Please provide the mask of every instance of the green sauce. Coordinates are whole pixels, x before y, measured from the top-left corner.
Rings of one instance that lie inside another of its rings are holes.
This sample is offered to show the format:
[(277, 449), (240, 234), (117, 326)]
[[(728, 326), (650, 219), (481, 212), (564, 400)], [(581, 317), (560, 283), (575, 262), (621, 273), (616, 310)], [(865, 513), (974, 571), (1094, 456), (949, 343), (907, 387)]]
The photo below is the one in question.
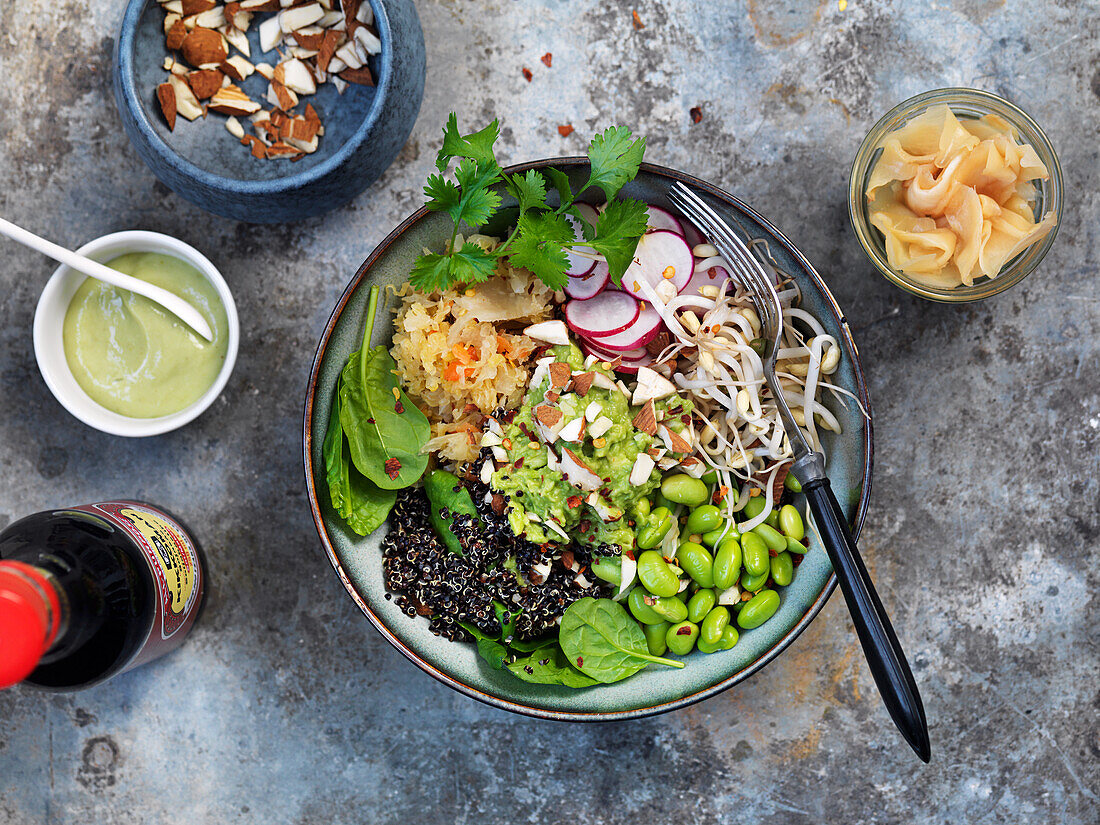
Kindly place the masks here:
[(66, 312), (63, 327), (63, 343), (67, 362), (78, 384), (94, 401), (112, 412), (134, 418), (153, 418), (173, 414), (191, 405), (213, 385), (224, 364), (227, 351), (228, 325), (226, 310), (215, 288), (201, 272), (181, 259), (161, 253), (130, 253), (113, 259), (107, 265), (119, 271), (161, 287), (190, 302), (208, 322), (215, 335), (212, 343), (204, 340), (172, 314), (146, 298), (88, 277), (78, 288)]

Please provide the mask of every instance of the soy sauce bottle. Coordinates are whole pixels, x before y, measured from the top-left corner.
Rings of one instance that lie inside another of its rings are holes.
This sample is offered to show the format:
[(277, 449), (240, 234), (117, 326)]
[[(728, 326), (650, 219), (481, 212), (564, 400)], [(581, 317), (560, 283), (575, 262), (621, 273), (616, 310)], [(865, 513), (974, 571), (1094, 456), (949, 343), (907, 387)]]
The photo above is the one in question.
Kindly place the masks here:
[(159, 508), (125, 499), (37, 513), (11, 524), (0, 533), (0, 689), (20, 682), (41, 688), (65, 691), (90, 686), (165, 654), (181, 644), (197, 617), (205, 593), (201, 550), (177, 520)]

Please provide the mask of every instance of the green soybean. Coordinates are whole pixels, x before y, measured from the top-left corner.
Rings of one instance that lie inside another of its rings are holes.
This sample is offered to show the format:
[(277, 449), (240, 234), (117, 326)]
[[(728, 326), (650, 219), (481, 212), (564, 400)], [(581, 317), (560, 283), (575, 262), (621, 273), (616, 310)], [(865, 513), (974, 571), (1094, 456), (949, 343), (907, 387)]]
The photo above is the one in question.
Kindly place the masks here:
[(692, 622), (697, 624), (701, 622), (716, 604), (717, 596), (713, 590), (701, 588), (690, 598), (687, 604), (687, 619)]
[(659, 487), (653, 494), (653, 500), (652, 504), (654, 509), (663, 507), (671, 512), (675, 509), (676, 504), (664, 496)]
[(637, 531), (636, 543), (640, 549), (646, 550), (657, 546), (672, 527), (674, 522), (671, 511), (665, 507), (658, 507), (651, 512), (643, 527)]
[(666, 643), (669, 651), (677, 655), (686, 655), (691, 652), (699, 636), (699, 626), (693, 623), (685, 621), (670, 627), (666, 633)]
[(635, 587), (630, 592), (627, 598), (628, 609), (636, 620), (644, 625), (650, 625), (659, 624), (665, 621), (663, 617), (653, 610), (652, 606), (646, 603), (645, 599), (655, 600), (646, 591), (644, 587)]
[(731, 623), (723, 630), (722, 639), (720, 644), (721, 650), (727, 650), (733, 648), (739, 640), (739, 634), (736, 628)]
[(716, 528), (708, 532), (703, 533), (701, 537), (704, 544), (709, 547), (714, 547), (727, 537), (736, 537), (738, 534), (735, 524), (723, 520)]
[(701, 636), (697, 641), (696, 647), (699, 652), (706, 654), (711, 654), (717, 652), (721, 649), (719, 645), (709, 645)]
[(762, 523), (774, 529), (778, 529), (779, 521), (778, 511), (776, 509), (772, 509)]
[(700, 626), (700, 638), (709, 644), (716, 645), (720, 643), (724, 629), (730, 624), (730, 611), (724, 606), (717, 606), (709, 612)]
[(726, 589), (735, 583), (739, 575), (742, 562), (742, 549), (739, 539), (732, 536), (722, 541), (716, 553), (713, 568), (713, 578), (715, 587)]
[(757, 576), (750, 575), (747, 570), (743, 571), (740, 581), (742, 591), (755, 592), (761, 589), (767, 581), (770, 574), (770, 565), (764, 572)]
[(662, 622), (658, 624), (643, 625), (642, 629), (645, 636), (649, 653), (654, 656), (663, 656), (667, 650), (666, 634), (670, 625), (668, 622)]
[(681, 543), (676, 554), (676, 561), (700, 587), (708, 588), (713, 587), (713, 557), (709, 551), (701, 545), (689, 541)]
[(752, 532), (763, 539), (768, 548), (772, 550), (779, 551), (785, 550), (787, 545), (787, 540), (782, 534), (771, 526), (765, 523), (756, 526)]
[(788, 473), (784, 480), (784, 485), (786, 489), (797, 494), (802, 492), (802, 486), (798, 479), (791, 473)]
[(777, 592), (773, 590), (763, 590), (746, 603), (737, 617), (737, 622), (743, 629), (750, 629), (760, 626), (774, 615), (780, 604), (780, 598)]
[(787, 551), (795, 554), (803, 555), (807, 553), (808, 549), (802, 542), (789, 537), (787, 539)]
[(805, 537), (805, 530), (803, 520), (797, 508), (789, 504), (782, 507), (779, 514), (779, 520), (780, 528), (787, 537), (800, 541)]
[(688, 614), (688, 609), (684, 602), (676, 597), (657, 597), (651, 609), (665, 620), (672, 623), (680, 622), (687, 618)]
[(692, 507), (703, 504), (709, 497), (709, 491), (706, 484), (700, 480), (684, 474), (677, 474), (666, 477), (661, 484), (661, 492), (669, 500)]
[(716, 529), (722, 524), (721, 511), (716, 505), (705, 504), (697, 507), (689, 514), (686, 525), (688, 532), (695, 534), (703, 534)]
[(591, 566), (592, 571), (598, 578), (617, 586), (621, 584), (621, 556), (605, 556), (593, 559)]
[(769, 563), (768, 545), (762, 537), (756, 532), (751, 532), (743, 535), (741, 539), (742, 559), (745, 569), (750, 575), (757, 576), (768, 571)]
[(705, 484), (712, 485), (717, 483), (719, 478), (717, 471), (711, 470), (702, 476), (701, 479)]
[(652, 550), (645, 550), (637, 560), (637, 572), (639, 579), (649, 592), (657, 596), (675, 596), (679, 590), (679, 580), (677, 575), (659, 552)]
[(786, 586), (790, 584), (793, 578), (794, 569), (792, 557), (788, 551), (782, 551), (777, 556), (770, 558), (770, 568), (771, 576), (776, 585), (782, 586)]
[(749, 499), (742, 511), (745, 520), (750, 520), (761, 514), (766, 506), (766, 501), (765, 497), (761, 495)]
[(637, 500), (633, 505), (632, 510), (634, 515), (637, 520), (641, 520), (645, 519), (650, 515), (652, 508), (650, 501), (646, 498), (642, 497)]

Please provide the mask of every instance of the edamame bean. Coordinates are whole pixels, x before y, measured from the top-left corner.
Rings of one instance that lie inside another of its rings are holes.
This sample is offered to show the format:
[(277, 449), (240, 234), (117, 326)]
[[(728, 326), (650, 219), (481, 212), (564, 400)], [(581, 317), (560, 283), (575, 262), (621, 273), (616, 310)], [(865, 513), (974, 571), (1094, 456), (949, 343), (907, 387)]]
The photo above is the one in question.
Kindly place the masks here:
[(637, 520), (644, 520), (651, 514), (652, 506), (648, 499), (643, 497), (637, 500), (633, 506), (633, 514)]
[(733, 648), (739, 640), (739, 634), (736, 628), (731, 623), (723, 631), (721, 645), (721, 649), (726, 650)]
[(754, 518), (762, 513), (766, 505), (766, 500), (764, 496), (760, 495), (749, 499), (746, 505), (741, 512), (744, 516), (744, 520), (749, 520)]
[(699, 636), (699, 629), (696, 624), (685, 621), (670, 627), (666, 633), (666, 641), (669, 651), (677, 655), (686, 655), (691, 652)]
[(712, 485), (717, 483), (719, 479), (717, 471), (711, 470), (702, 476), (701, 479), (705, 484)]
[(700, 480), (684, 474), (676, 474), (666, 477), (661, 484), (661, 492), (669, 500), (692, 507), (702, 504), (709, 499), (709, 491), (706, 484)]
[(802, 542), (789, 537), (787, 539), (787, 551), (793, 553), (803, 555), (807, 553), (808, 549)]
[(779, 517), (778, 510), (772, 509), (762, 523), (774, 529), (778, 529), (779, 521)]
[(742, 549), (739, 539), (735, 537), (728, 537), (721, 542), (716, 553), (713, 568), (713, 578), (715, 587), (725, 589), (733, 585), (739, 575), (742, 562)]
[(764, 572), (757, 576), (753, 576), (746, 570), (741, 573), (740, 585), (743, 591), (755, 592), (761, 589), (767, 581), (770, 574), (770, 565)]
[(701, 622), (716, 604), (717, 597), (714, 591), (710, 589), (699, 589), (691, 598), (688, 602), (687, 607), (687, 619), (692, 622), (697, 624)]
[(794, 572), (793, 561), (789, 552), (783, 551), (776, 556), (770, 559), (770, 568), (771, 576), (776, 585), (783, 586), (789, 585), (792, 581)]
[(653, 494), (653, 500), (652, 505), (654, 509), (663, 507), (671, 512), (675, 509), (676, 504), (664, 496), (659, 487)]
[(751, 532), (743, 535), (741, 539), (742, 559), (745, 569), (750, 575), (757, 576), (768, 571), (769, 563), (768, 545), (762, 537), (756, 532)]
[(723, 631), (730, 623), (730, 614), (726, 606), (715, 606), (707, 615), (700, 627), (700, 639), (711, 645), (716, 645), (721, 642)]
[(718, 507), (710, 504), (705, 504), (697, 507), (689, 514), (686, 526), (688, 533), (703, 534), (718, 528), (722, 522), (721, 512)]
[(592, 572), (599, 578), (614, 585), (618, 586), (621, 582), (621, 556), (605, 556), (594, 558), (591, 565)]
[(794, 475), (793, 473), (788, 473), (784, 480), (784, 485), (786, 489), (797, 494), (802, 492), (802, 486), (798, 479)]
[(778, 531), (771, 526), (765, 523), (756, 526), (752, 532), (762, 538), (769, 549), (777, 551), (782, 551), (786, 549), (787, 541), (785, 537)]
[(644, 625), (652, 625), (659, 624), (665, 621), (663, 617), (654, 611), (651, 605), (646, 603), (647, 598), (651, 601), (655, 601), (655, 597), (649, 595), (643, 587), (635, 587), (630, 592), (627, 598), (627, 606), (634, 618)]
[(652, 511), (642, 528), (637, 531), (636, 543), (640, 549), (646, 550), (657, 546), (672, 527), (674, 522), (671, 512), (668, 508), (658, 507)]
[(701, 545), (690, 541), (681, 543), (677, 551), (676, 558), (677, 562), (700, 587), (709, 588), (713, 586), (713, 557), (709, 551)]
[(688, 609), (684, 602), (675, 597), (657, 597), (651, 608), (654, 612), (670, 623), (675, 623), (680, 622), (687, 618), (688, 614)]
[(773, 590), (763, 590), (746, 603), (737, 618), (738, 625), (745, 629), (750, 629), (760, 626), (774, 615), (780, 604), (780, 598), (777, 592)]
[(677, 575), (659, 552), (652, 550), (645, 550), (637, 560), (637, 573), (640, 580), (647, 590), (654, 595), (668, 597), (677, 595), (679, 588), (679, 580)]
[(738, 532), (735, 524), (723, 520), (716, 528), (706, 533), (702, 534), (702, 543), (710, 547), (714, 547), (727, 537), (737, 536)]
[(797, 508), (789, 504), (782, 507), (779, 514), (779, 520), (780, 528), (787, 537), (800, 541), (805, 537), (805, 530), (803, 520)]
[(657, 656), (663, 656), (667, 650), (666, 634), (670, 625), (668, 622), (662, 622), (658, 624), (643, 625), (642, 629), (646, 639), (647, 645), (650, 655)]
[(717, 645), (710, 645), (706, 643), (704, 639), (701, 636), (697, 641), (696, 647), (699, 652), (706, 654), (711, 654), (717, 652), (721, 648)]

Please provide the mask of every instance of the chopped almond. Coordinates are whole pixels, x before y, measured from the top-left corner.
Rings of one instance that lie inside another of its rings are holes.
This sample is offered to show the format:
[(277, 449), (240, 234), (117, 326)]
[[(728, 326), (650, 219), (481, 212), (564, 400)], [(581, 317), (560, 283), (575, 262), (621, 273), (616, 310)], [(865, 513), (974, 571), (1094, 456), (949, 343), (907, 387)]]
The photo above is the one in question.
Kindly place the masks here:
[(549, 364), (548, 369), (551, 381), (551, 386), (557, 388), (562, 389), (566, 387), (571, 377), (572, 373), (571, 366), (566, 362), (562, 361), (556, 361)]
[(210, 69), (193, 71), (187, 76), (187, 80), (197, 99), (201, 101), (211, 98), (221, 89), (225, 75), (219, 70)]
[(654, 400), (650, 399), (643, 405), (633, 420), (632, 423), (635, 428), (651, 436), (655, 436), (657, 432), (657, 427)]
[(175, 93), (176, 107), (178, 114), (191, 121), (203, 116), (204, 112), (199, 102), (195, 97), (190, 87), (184, 79), (176, 74), (171, 74), (168, 79)]
[(340, 78), (350, 83), (368, 86), (374, 86), (375, 82), (372, 74), (369, 68), (365, 65), (360, 68), (354, 69), (349, 67), (338, 74)]
[(193, 66), (197, 67), (210, 63), (219, 64), (227, 58), (228, 54), (221, 34), (213, 29), (195, 27), (183, 40), (181, 48), (185, 59)]
[(210, 100), (209, 106), (211, 110), (225, 114), (239, 116), (245, 116), (253, 114), (261, 108), (260, 104), (254, 101), (242, 90), (234, 84), (230, 84), (220, 89)]
[(585, 397), (591, 388), (595, 378), (594, 372), (589, 371), (573, 376), (573, 389), (576, 394), (581, 397)]
[(292, 32), (292, 38), (303, 48), (315, 51), (320, 51), (326, 32), (318, 26), (311, 26)]
[(246, 134), (241, 140), (242, 144), (250, 145), (253, 158), (263, 159), (267, 157), (266, 146), (259, 138), (251, 134)]
[(182, 0), (182, 14), (186, 17), (214, 9), (218, 4), (213, 0)]
[(270, 81), (267, 99), (272, 103), (285, 111), (293, 108), (298, 104), (298, 99), (295, 93), (275, 78)]
[(244, 138), (245, 134), (243, 126), (235, 116), (229, 116), (226, 121), (226, 129), (233, 135), (239, 139)]
[(330, 29), (324, 33), (317, 60), (317, 67), (323, 71), (328, 72), (330, 62), (342, 40), (343, 36), (340, 32)]
[(177, 18), (175, 22), (171, 27), (166, 34), (166, 47), (174, 52), (180, 50), (188, 33), (185, 25), (181, 19)]
[(165, 83), (158, 85), (156, 92), (158, 101), (170, 131), (174, 130), (177, 112), (175, 92), (171, 83)]
[(539, 422), (548, 427), (552, 427), (562, 420), (563, 414), (561, 410), (555, 407), (540, 405), (534, 409), (535, 416)]
[(245, 79), (255, 72), (255, 67), (248, 60), (241, 56), (236, 55), (229, 58), (220, 65), (220, 70), (227, 76), (234, 80), (239, 81)]

